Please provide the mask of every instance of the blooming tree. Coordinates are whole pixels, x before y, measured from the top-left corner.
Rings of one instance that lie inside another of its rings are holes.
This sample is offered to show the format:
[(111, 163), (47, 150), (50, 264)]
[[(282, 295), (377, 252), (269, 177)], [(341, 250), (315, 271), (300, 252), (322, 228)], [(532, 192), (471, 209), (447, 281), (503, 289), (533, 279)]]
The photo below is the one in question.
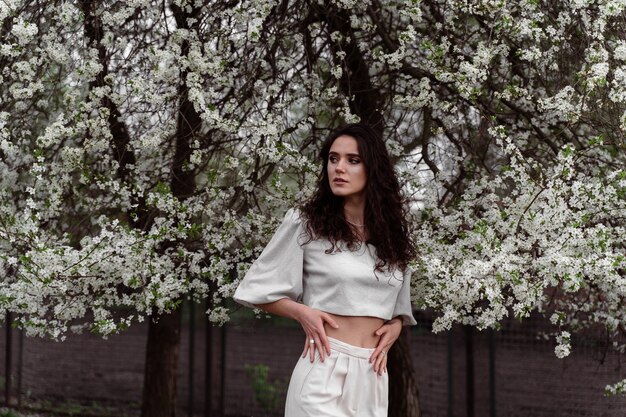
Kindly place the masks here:
[(69, 329), (89, 328), (106, 336), (146, 317), (163, 317), (176, 310), (183, 297), (212, 298), (209, 319), (220, 324), (228, 320), (228, 298), (276, 225), (278, 214), (310, 193), (319, 168), (315, 158), (320, 138), (339, 123), (366, 120), (382, 130), (409, 195), (416, 203), (415, 239), (421, 249), (415, 268), (414, 302), (442, 311), (434, 329), (446, 329), (456, 322), (494, 328), (509, 313), (523, 319), (532, 311), (546, 312), (557, 327), (557, 357), (569, 353), (570, 331), (602, 324), (618, 348), (623, 331), (624, 251), (624, 134), (626, 130), (626, 49), (623, 0), (506, 2), (501, 0), (345, 1), (158, 1), (104, 2), (83, 0), (72, 2), (20, 1), (0, 2), (0, 266), (5, 272), (0, 285), (0, 307), (12, 311), (28, 333), (63, 338)]
[[(626, 119), (626, 45), (623, 34), (625, 2), (514, 2), (487, 1), (468, 4), (461, 2), (423, 2), (414, 14), (416, 34), (408, 34), (415, 48), (405, 47), (399, 70), (410, 76), (407, 86), (411, 91), (395, 98), (400, 107), (422, 109), (422, 163), (428, 164), (437, 186), (425, 187), (416, 240), (422, 250), (417, 264), (416, 302), (442, 311), (434, 324), (434, 330), (448, 329), (455, 321), (479, 327), (496, 327), (510, 313), (521, 319), (536, 311), (546, 313), (555, 326), (556, 356), (562, 358), (570, 354), (570, 332), (588, 328), (603, 329), (613, 346), (623, 352), (626, 249), (623, 239), (626, 216), (626, 172), (624, 166)], [(429, 28), (429, 33), (418, 31), (419, 26)], [(620, 384), (607, 390), (618, 392)]]
[[(622, 327), (621, 284), (624, 277), (624, 248), (622, 238), (625, 215), (624, 133), (626, 129), (625, 44), (620, 29), (624, 21), (624, 2), (580, 2), (544, 5), (539, 2), (508, 4), (501, 2), (477, 2), (472, 6), (447, 7), (443, 12), (441, 3), (420, 9), (421, 22), (444, 13), (439, 33), (417, 42), (434, 59), (409, 62), (428, 75), (420, 80), (419, 92), (395, 99), (402, 106), (429, 108), (432, 132), (422, 149), (422, 161), (432, 169), (437, 186), (426, 187), (417, 238), (424, 250), (418, 266), (424, 275), (418, 284), (420, 294), (417, 299), (436, 307), (446, 306), (434, 327), (447, 329), (453, 321), (467, 322), (482, 328), (493, 326), (511, 311), (518, 317), (525, 317), (533, 310), (553, 309), (552, 321), (577, 327), (602, 322), (612, 332)], [(444, 89), (455, 89), (455, 95), (445, 94)], [(556, 352), (560, 356), (566, 351), (560, 347)]]

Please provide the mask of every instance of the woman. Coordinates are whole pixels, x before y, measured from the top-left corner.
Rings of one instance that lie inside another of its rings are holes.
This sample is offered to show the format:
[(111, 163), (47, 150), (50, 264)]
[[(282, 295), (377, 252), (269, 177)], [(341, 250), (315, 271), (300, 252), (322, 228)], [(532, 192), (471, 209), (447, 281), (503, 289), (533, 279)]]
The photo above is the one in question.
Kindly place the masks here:
[(323, 166), (315, 195), (298, 210), (289, 210), (273, 238), (250, 269), (235, 292), (234, 299), (240, 303), (297, 320), (306, 334), (303, 353), (293, 372), (288, 389), (285, 417), (325, 416), (350, 417), (387, 417), (387, 352), (398, 337), (404, 324), (417, 324), (412, 316), (410, 300), (410, 276), (404, 272), (415, 250), (408, 234), (399, 185), (382, 138), (367, 124), (351, 124), (333, 133), (325, 143), (321, 151)]

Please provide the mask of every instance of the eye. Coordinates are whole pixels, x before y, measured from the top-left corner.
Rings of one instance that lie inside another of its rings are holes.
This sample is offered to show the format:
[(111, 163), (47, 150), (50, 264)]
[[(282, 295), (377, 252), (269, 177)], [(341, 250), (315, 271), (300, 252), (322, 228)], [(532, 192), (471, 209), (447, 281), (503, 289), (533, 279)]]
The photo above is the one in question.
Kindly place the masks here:
[(352, 164), (359, 164), (361, 162), (360, 159), (356, 158), (352, 158), (348, 161)]
[(333, 155), (329, 156), (329, 161), (332, 163), (336, 163), (337, 161), (337, 157)]

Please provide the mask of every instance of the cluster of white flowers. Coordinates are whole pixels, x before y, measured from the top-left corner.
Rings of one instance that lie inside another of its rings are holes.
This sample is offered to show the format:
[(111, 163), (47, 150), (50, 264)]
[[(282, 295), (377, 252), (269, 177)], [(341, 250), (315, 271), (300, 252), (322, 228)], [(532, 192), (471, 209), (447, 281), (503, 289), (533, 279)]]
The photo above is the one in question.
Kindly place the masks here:
[(557, 345), (555, 348), (555, 353), (556, 357), (561, 359), (568, 356), (571, 352), (571, 346), (570, 333), (564, 330), (561, 334), (556, 337)]
[[(340, 122), (360, 121), (359, 104), (370, 96), (360, 87), (375, 89), (375, 108), (395, 130), (387, 130), (389, 148), (416, 209), (415, 238), (421, 254), (415, 266), (414, 301), (442, 312), (433, 329), (443, 330), (458, 322), (492, 328), (510, 314), (522, 319), (535, 310), (548, 314), (557, 328), (555, 355), (565, 357), (575, 345), (576, 329), (603, 325), (617, 344), (626, 315), (621, 303), (626, 288), (623, 237), (626, 219), (623, 141), (626, 130), (626, 43), (616, 30), (625, 2), (556, 2), (553, 8), (539, 2), (440, 0), (429, 2), (390, 2), (380, 9), (367, 2), (335, 0), (325, 10), (298, 1), (284, 5), (268, 0), (249, 0), (227, 9), (222, 2), (174, 2), (185, 20), (152, 0), (136, 0), (94, 10), (102, 39), (89, 34), (84, 11), (70, 3), (44, 5), (42, 11), (0, 1), (0, 20), (11, 32), (0, 44), (4, 66), (0, 71), (0, 265), (0, 307), (14, 311), (28, 331), (60, 338), (69, 330), (87, 327), (104, 335), (118, 331), (152, 313), (172, 310), (191, 290), (196, 300), (212, 295), (210, 319), (221, 324), (229, 319), (227, 299), (276, 226), (283, 211), (312, 193), (320, 166), (316, 158), (321, 139)], [(181, 193), (171, 168), (183, 158), (181, 172), (191, 177), (189, 194)], [(334, 11), (345, 27), (332, 26), (312, 15)], [(358, 71), (344, 44), (353, 41), (361, 59)]]
[(23, 20), (17, 20), (13, 22), (11, 30), (11, 34), (15, 36), (19, 45), (26, 45), (37, 35), (38, 31), (38, 27), (34, 24), (27, 22)]
[(623, 380), (611, 385), (606, 385), (605, 390), (606, 395), (610, 395), (625, 394), (626, 392), (626, 379)]

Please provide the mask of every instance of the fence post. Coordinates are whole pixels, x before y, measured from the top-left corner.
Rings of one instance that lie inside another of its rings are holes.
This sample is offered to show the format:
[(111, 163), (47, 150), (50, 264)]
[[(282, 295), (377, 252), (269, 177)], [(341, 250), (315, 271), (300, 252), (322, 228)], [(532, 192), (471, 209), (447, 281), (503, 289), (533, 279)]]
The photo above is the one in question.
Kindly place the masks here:
[(447, 333), (447, 389), (448, 387), (447, 398), (448, 403), (447, 406), (447, 417), (453, 417), (453, 354), (454, 338), (453, 329), (451, 328)]
[(474, 351), (473, 328), (469, 325), (465, 327), (466, 339), (466, 368), (467, 410), (467, 417), (474, 417)]
[[(213, 370), (213, 327), (211, 321), (207, 318), (206, 326), (205, 347), (206, 354), (205, 361), (205, 417), (211, 417), (213, 401), (213, 382), (212, 378), (214, 373)], [(210, 298), (207, 298), (207, 310), (210, 309)]]
[(490, 417), (496, 417), (496, 400), (495, 365), (496, 336), (495, 330), (491, 328), (489, 330), (489, 389), (490, 411)]
[(193, 289), (190, 293), (189, 312), (189, 385), (188, 408), (188, 416), (193, 417), (194, 393), (194, 355), (195, 333), (195, 305), (193, 297)]
[(225, 416), (225, 395), (226, 391), (225, 387), (226, 383), (226, 342), (227, 334), (226, 330), (227, 328), (226, 324), (221, 326), (221, 336), (220, 340), (221, 344), (220, 349), (220, 354), (221, 358), (220, 365), (220, 416), (223, 417)]
[(23, 377), (23, 361), (24, 339), (24, 331), (21, 327), (19, 333), (19, 340), (18, 363), (18, 374), (17, 397), (17, 404), (18, 410), (21, 409), (21, 404), (22, 385)]
[(12, 377), (12, 336), (12, 316), (11, 312), (7, 311), (6, 314), (6, 334), (5, 357), (5, 401), (6, 405), (11, 405)]

